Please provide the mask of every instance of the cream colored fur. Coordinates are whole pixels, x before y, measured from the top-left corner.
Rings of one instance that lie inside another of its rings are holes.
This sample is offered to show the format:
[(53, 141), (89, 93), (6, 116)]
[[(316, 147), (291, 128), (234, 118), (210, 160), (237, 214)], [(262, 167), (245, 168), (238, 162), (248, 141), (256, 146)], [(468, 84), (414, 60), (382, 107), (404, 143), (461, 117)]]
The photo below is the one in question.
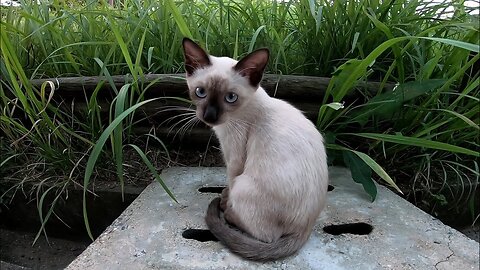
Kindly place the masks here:
[(229, 193), (226, 199), (225, 218), (234, 222), (237, 226), (257, 239), (271, 244), (286, 235), (296, 235), (299, 248), (308, 239), (316, 220), (325, 204), (328, 184), (328, 173), (325, 150), (322, 137), (313, 124), (297, 109), (286, 102), (269, 96), (262, 87), (252, 87), (246, 78), (233, 69), (238, 62), (230, 58), (209, 56), (211, 64), (198, 69), (187, 78), (190, 94), (198, 107), (197, 116), (202, 119), (202, 100), (195, 99), (194, 92), (196, 87), (209, 85), (214, 80), (225, 89), (225, 93), (233, 90), (238, 96), (239, 105), (233, 110), (225, 109), (218, 122), (212, 127), (219, 140), (227, 168)]

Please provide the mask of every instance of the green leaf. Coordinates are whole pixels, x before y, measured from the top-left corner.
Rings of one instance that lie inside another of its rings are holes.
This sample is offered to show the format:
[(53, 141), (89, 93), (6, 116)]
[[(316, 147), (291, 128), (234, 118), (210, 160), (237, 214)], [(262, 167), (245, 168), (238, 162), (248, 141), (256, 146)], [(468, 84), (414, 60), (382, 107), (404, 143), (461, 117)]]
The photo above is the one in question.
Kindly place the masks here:
[(141, 67), (141, 62), (143, 50), (144, 45), (147, 31), (147, 29), (144, 30), (139, 46), (138, 47), (138, 48), (135, 60), (135, 67), (134, 65), (135, 71), (133, 70), (130, 72), (140, 75), (142, 78), (144, 74)]
[(337, 102), (334, 102), (327, 104), (321, 106), (325, 106), (334, 109), (332, 110), (337, 110), (345, 108), (344, 107), (344, 103)]
[(360, 35), (360, 33), (359, 32), (355, 32), (352, 43), (352, 47), (350, 51), (349, 52), (349, 53), (353, 53), (354, 52), (357, 45), (358, 39)]
[[(388, 27), (383, 23), (377, 19), (374, 11), (370, 8), (369, 9), (370, 14), (365, 11), (366, 12), (364, 12), (367, 16), (374, 24), (378, 29), (385, 33), (386, 37), (393, 40), (394, 36)], [(400, 82), (404, 82), (404, 76), (403, 57), (401, 53), (401, 51), (398, 45), (399, 44), (392, 44), (392, 49), (394, 53), (398, 68), (399, 80)]]
[(53, 200), (49, 205), (49, 207), (48, 211), (44, 217), (43, 214), (44, 202), (46, 198), (50, 191), (54, 191), (55, 190), (53, 189), (58, 187), (54, 185), (49, 188), (43, 193), (38, 202), (37, 207), (38, 212), (40, 221), (41, 222), (41, 226), (35, 237), (34, 242), (33, 240), (32, 246), (34, 245), (40, 236), (42, 232), (43, 232), (45, 236), (47, 236), (45, 228), (46, 224), (48, 221), (51, 215), (58, 200), (61, 197), (62, 193), (65, 189), (68, 182), (66, 182), (62, 187), (59, 192), (55, 193), (55, 197)]
[[(351, 73), (355, 71), (362, 61), (357, 59), (350, 59), (339, 67), (333, 72), (332, 77), (326, 91), (323, 102), (325, 104), (330, 96), (333, 97), (333, 102), (341, 102), (344, 97), (348, 91), (341, 92), (337, 91), (344, 83), (345, 85), (345, 80), (348, 80)], [(321, 106), (319, 110), (318, 116), (316, 124), (319, 129), (323, 129), (326, 123), (330, 118), (333, 112), (325, 110), (328, 108), (325, 106)], [(350, 84), (352, 88), (358, 78), (355, 78), (355, 81)]]
[(101, 60), (100, 59), (95, 57), (94, 59), (98, 65), (99, 65), (102, 70), (101, 74), (103, 74), (109, 83), (115, 94), (118, 94), (118, 90), (113, 80), (113, 78), (106, 67), (105, 63)]
[(315, 24), (316, 34), (318, 34), (321, 24), (322, 14), (323, 10), (323, 6), (318, 7), (318, 11), (315, 10), (315, 0), (309, 0), (309, 2), (310, 12), (315, 21)]
[(9, 160), (15, 157), (20, 155), (20, 153), (16, 153), (18, 154), (14, 154), (6, 158), (2, 161), (1, 160), (0, 167), (1, 167), (5, 165)]
[(382, 178), (385, 181), (391, 186), (396, 189), (399, 193), (403, 194), (403, 193), (393, 180), (378, 163), (374, 161), (371, 157), (364, 153), (357, 151), (341, 146), (334, 144), (326, 144), (326, 147), (329, 149), (344, 151), (349, 151), (355, 154), (365, 162), (372, 170), (376, 172), (378, 176)]
[(152, 59), (154, 47), (149, 47), (147, 55), (147, 63), (148, 67), (147, 70), (150, 70), (152, 67)]
[(361, 60), (356, 59), (352, 59), (346, 62), (344, 67), (336, 72), (341, 72), (341, 74), (338, 74), (338, 79), (335, 81), (339, 84), (334, 88), (337, 89), (333, 96), (335, 101), (340, 101), (356, 83), (358, 79), (365, 75), (367, 69), (376, 59), (379, 56), (386, 50), (392, 46), (399, 42), (404, 41), (413, 37), (400, 37), (388, 40), (384, 42), (374, 49), (365, 59)]
[[(121, 34), (120, 35), (120, 31), (115, 23), (110, 23), (110, 27), (114, 34), (115, 35), (116, 41), (122, 52), (124, 58), (131, 73), (133, 77), (134, 81), (137, 81), (137, 74), (135, 71), (134, 65), (131, 58), (130, 54), (128, 50), (128, 45), (124, 40)], [(110, 22), (114, 22), (115, 20), (110, 18)]]
[(168, 195), (177, 203), (179, 203), (173, 194), (165, 184), (158, 173), (157, 172), (153, 165), (143, 151), (137, 146), (132, 144), (128, 144), (128, 146), (130, 146), (135, 149), (149, 169), (150, 171), (154, 176), (156, 180), (163, 188)]
[(420, 79), (425, 80), (429, 79), (432, 74), (434, 70), (437, 66), (442, 56), (443, 55), (438, 55), (428, 61), (422, 66), (420, 71), (421, 77)]
[(366, 163), (370, 168), (376, 172), (378, 176), (379, 176), (384, 180), (391, 186), (397, 190), (400, 194), (404, 194), (403, 193), (393, 180), (384, 170), (379, 164), (374, 161), (371, 157), (364, 153), (352, 150), (350, 151), (354, 153)]
[(444, 84), (447, 80), (439, 79), (431, 79), (431, 80), (407, 82), (399, 85), (392, 90), (376, 96), (372, 98), (365, 104), (363, 108), (356, 113), (357, 117), (351, 120), (356, 121), (362, 125), (366, 124), (370, 117), (375, 116), (381, 119), (389, 119), (393, 117), (393, 114), (401, 110), (403, 104), (425, 94), (435, 90)]
[[(396, 46), (397, 43), (408, 40), (423, 39), (427, 39), (436, 41), (462, 48), (476, 52), (478, 52), (478, 45), (473, 44), (449, 39), (438, 38), (420, 37), (406, 36), (404, 37), (400, 37), (389, 39), (378, 46), (366, 57), (362, 60), (355, 59), (351, 59), (342, 65), (333, 73), (333, 77), (328, 86), (325, 94), (323, 103), (326, 103), (327, 99), (332, 95), (334, 103), (342, 100), (345, 96), (353, 87), (361, 77), (367, 74), (367, 68), (383, 53), (389, 48)], [(333, 112), (329, 111), (325, 112), (320, 109), (317, 121), (317, 127), (322, 129), (332, 116)], [(449, 83), (444, 84), (442, 88), (448, 87), (451, 83), (449, 79)], [(453, 78), (451, 78), (451, 79), (453, 83)]]
[(347, 151), (343, 151), (343, 155), (344, 159), (346, 165), (350, 168), (353, 180), (358, 183), (362, 184), (364, 190), (370, 195), (372, 203), (376, 199), (377, 189), (371, 177), (371, 170), (369, 166), (361, 159), (356, 155), (351, 152)]
[(480, 127), (474, 122), (467, 117), (461, 114), (454, 111), (449, 110), (445, 109), (433, 109), (437, 111), (442, 111), (451, 114), (460, 119), (470, 126), (478, 130)]
[[(119, 179), (121, 189), (122, 199), (124, 201), (124, 179), (123, 172), (124, 174), (123, 165), (123, 121), (121, 121), (115, 128), (111, 137), (113, 154), (115, 162), (117, 176)], [(114, 118), (118, 117), (124, 112), (127, 95), (128, 91), (130, 87), (130, 84), (126, 84), (122, 86), (119, 93), (115, 99), (115, 105)]]
[(418, 37), (418, 38), (430, 40), (439, 42), (450, 45), (468, 50), (474, 52), (479, 53), (480, 51), (480, 45), (461, 41), (452, 39), (439, 38), (433, 37)]
[(464, 154), (471, 155), (476, 157), (480, 157), (480, 153), (476, 151), (453, 145), (441, 142), (435, 141), (419, 138), (410, 137), (401, 135), (379, 134), (373, 133), (346, 133), (343, 135), (352, 136), (350, 135), (357, 136), (377, 140), (406, 145), (428, 148)]
[(171, 12), (178, 27), (181, 32), (185, 37), (192, 38), (192, 35), (180, 11), (173, 0), (167, 0), (167, 4), (170, 11)]
[(248, 49), (248, 53), (252, 52), (255, 44), (258, 37), (258, 36), (263, 29), (267, 26), (263, 25), (259, 27), (258, 27), (254, 33), (250, 41), (249, 47)]

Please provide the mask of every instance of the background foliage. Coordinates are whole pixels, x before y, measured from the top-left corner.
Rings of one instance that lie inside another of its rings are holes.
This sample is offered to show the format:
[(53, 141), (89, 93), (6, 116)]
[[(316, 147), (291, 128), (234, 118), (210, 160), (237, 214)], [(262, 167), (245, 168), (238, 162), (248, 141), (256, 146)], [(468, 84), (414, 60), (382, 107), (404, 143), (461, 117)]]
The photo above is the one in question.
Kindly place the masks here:
[[(316, 124), (326, 135), (332, 162), (362, 168), (353, 177), (371, 189), (371, 170), (385, 180), (396, 183), (407, 197), (430, 212), (468, 213), (472, 221), (478, 216), (478, 189), (479, 169), (477, 164), (479, 140), (479, 35), (478, 14), (478, 1), (473, 1), (475, 8), (466, 7), (463, 1), (446, 1), (438, 3), (427, 0), (284, 1), (158, 0), (122, 0), (111, 6), (102, 1), (21, 1), (21, 7), (1, 7), (1, 112), (0, 119), (2, 160), (0, 165), (4, 179), (17, 183), (2, 191), (1, 202), (5, 203), (28, 182), (34, 187), (28, 192), (41, 203), (46, 194), (54, 192), (56, 200), (62, 199), (71, 185), (89, 186), (91, 175), (112, 166), (122, 186), (125, 160), (123, 154), (125, 146), (136, 151), (157, 179), (161, 181), (149, 160), (149, 149), (141, 150), (134, 142), (138, 139), (129, 132), (133, 124), (134, 108), (144, 101), (143, 94), (149, 87), (138, 82), (147, 73), (182, 73), (181, 39), (186, 35), (198, 41), (212, 54), (237, 58), (259, 47), (269, 47), (272, 55), (268, 68), (269, 73), (333, 77), (324, 99), (318, 101), (320, 114)], [(66, 76), (119, 75), (132, 74), (133, 82), (121, 89), (114, 89), (117, 96), (110, 108), (110, 119), (106, 122), (100, 116), (98, 90), (84, 98), (88, 105), (84, 115), (73, 114), (72, 104), (56, 98), (54, 84), (45, 83), (41, 88), (33, 87), (29, 79)], [(382, 86), (375, 93), (354, 89), (355, 83), (366, 80), (396, 83), (395, 91), (386, 91)], [(53, 203), (47, 213), (38, 212), (44, 221), (53, 213)], [(357, 91), (355, 98), (349, 98), (351, 91)], [(110, 147), (103, 147), (109, 138)], [(150, 138), (161, 141), (151, 133)]]

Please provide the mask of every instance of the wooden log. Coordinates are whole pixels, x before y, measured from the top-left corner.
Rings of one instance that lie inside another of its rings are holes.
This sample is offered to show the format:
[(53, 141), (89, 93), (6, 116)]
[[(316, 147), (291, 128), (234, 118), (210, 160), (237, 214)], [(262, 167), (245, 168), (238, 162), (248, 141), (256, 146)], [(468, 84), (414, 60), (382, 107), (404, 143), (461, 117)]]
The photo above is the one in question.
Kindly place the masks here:
[[(186, 109), (189, 108), (194, 110), (195, 106), (189, 106), (189, 104), (172, 99), (158, 99), (160, 100), (153, 101), (144, 105), (137, 110), (136, 116), (139, 117), (148, 119), (152, 123), (161, 123), (168, 119), (173, 117), (178, 120), (182, 119), (182, 117), (174, 117), (176, 116), (187, 113)], [(316, 120), (320, 106), (320, 102), (316, 103), (301, 102), (295, 101), (290, 101), (290, 103), (304, 113), (306, 117), (315, 122)], [(87, 104), (83, 102), (76, 102), (72, 105), (68, 105), (76, 112), (85, 115), (89, 109)], [(98, 102), (99, 109), (102, 116), (106, 119), (108, 119), (108, 115), (110, 108), (110, 103), (106, 101)]]
[[(207, 127), (202, 124), (196, 126), (187, 130), (179, 130), (179, 128), (175, 128), (157, 127), (153, 129), (150, 127), (138, 127), (132, 130), (134, 134), (140, 135), (149, 134), (154, 134), (165, 143), (171, 146), (182, 146), (191, 149), (204, 149), (206, 145), (219, 146), (218, 140), (215, 135), (212, 129)], [(152, 140), (152, 143), (155, 143), (155, 140)]]
[[(142, 106), (135, 114), (137, 120), (142, 120), (134, 127), (133, 132), (139, 134), (151, 133), (153, 127), (157, 135), (168, 143), (179, 144), (199, 145), (203, 147), (207, 142), (217, 144), (212, 131), (201, 124), (183, 134), (183, 131), (177, 133), (178, 127), (172, 130), (169, 128), (175, 121), (168, 123), (168, 119), (182, 113), (181, 111), (164, 110), (169, 106), (187, 107), (187, 104), (171, 99), (162, 99)], [(262, 85), (270, 95), (286, 100), (305, 113), (308, 118), (315, 122), (325, 92), (331, 78), (287, 75), (280, 75), (266, 74), (263, 79)], [(53, 81), (57, 88), (54, 96), (73, 102), (74, 111), (83, 113), (87, 110), (86, 99), (95, 89), (100, 82), (105, 82), (98, 95), (108, 98), (100, 98), (98, 102), (103, 120), (108, 118), (108, 112), (114, 92), (105, 77), (66, 77), (55, 79), (37, 79), (31, 81), (34, 86), (40, 87), (47, 80)], [(149, 86), (144, 98), (159, 97), (187, 97), (187, 85), (183, 74), (147, 74), (141, 81), (141, 87)], [(118, 90), (125, 84), (133, 82), (131, 76), (112, 76), (113, 82)], [(380, 86), (378, 82), (359, 83), (358, 87), (371, 92), (376, 92)], [(349, 98), (357, 98), (356, 91), (352, 91)], [(392, 89), (394, 84), (386, 84), (385, 89)], [(173, 118), (177, 120), (182, 118)]]
[[(301, 76), (291, 75), (283, 75), (265, 74), (261, 84), (270, 95), (287, 100), (300, 100), (321, 101), (330, 82), (330, 78), (322, 77)], [(104, 82), (103, 88), (110, 89), (107, 92), (103, 91), (98, 95), (114, 95), (106, 77), (100, 77), (68, 77), (48, 79), (36, 79), (31, 81), (34, 86), (38, 87), (48, 80), (53, 81), (58, 88), (57, 94), (63, 97), (74, 96), (81, 96), (92, 93), (100, 82)], [(187, 85), (183, 74), (148, 74), (140, 79), (144, 88), (151, 83), (149, 88), (146, 92), (146, 97), (172, 96), (187, 97)], [(117, 89), (118, 89), (126, 83), (132, 83), (132, 76), (125, 75), (111, 77)], [(376, 82), (358, 83), (357, 88), (362, 88), (373, 93), (377, 92), (380, 87), (380, 83)], [(394, 84), (386, 84), (385, 89), (393, 89)], [(355, 96), (353, 91), (348, 95)]]

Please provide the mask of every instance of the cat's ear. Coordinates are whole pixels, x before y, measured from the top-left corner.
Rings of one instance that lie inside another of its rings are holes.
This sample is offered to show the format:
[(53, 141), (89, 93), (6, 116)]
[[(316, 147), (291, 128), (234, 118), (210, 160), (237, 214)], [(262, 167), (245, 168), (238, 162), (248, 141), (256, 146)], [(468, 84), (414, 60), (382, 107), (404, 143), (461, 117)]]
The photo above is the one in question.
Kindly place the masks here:
[(211, 63), (207, 53), (198, 45), (189, 38), (184, 38), (182, 42), (183, 46), (185, 61), (185, 69), (188, 76), (192, 75), (194, 72), (196, 70), (210, 65)]
[(265, 48), (254, 51), (243, 58), (235, 65), (234, 70), (238, 72), (242, 76), (248, 78), (250, 84), (254, 87), (258, 87), (263, 75), (264, 70), (268, 62), (269, 56), (269, 50)]

